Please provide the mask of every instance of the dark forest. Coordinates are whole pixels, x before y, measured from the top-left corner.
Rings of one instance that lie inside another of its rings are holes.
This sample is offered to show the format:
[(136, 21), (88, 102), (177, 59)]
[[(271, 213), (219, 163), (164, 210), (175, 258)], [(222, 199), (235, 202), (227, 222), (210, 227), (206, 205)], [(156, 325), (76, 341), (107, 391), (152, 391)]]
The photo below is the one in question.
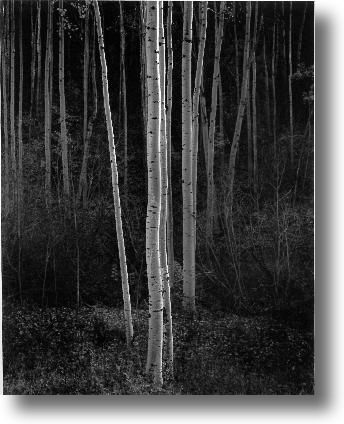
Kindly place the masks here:
[(314, 393), (314, 31), (314, 2), (198, 2), (159, 2), (76, 0), (0, 1), (1, 161), (1, 231), (4, 394), (160, 394), (289, 395)]

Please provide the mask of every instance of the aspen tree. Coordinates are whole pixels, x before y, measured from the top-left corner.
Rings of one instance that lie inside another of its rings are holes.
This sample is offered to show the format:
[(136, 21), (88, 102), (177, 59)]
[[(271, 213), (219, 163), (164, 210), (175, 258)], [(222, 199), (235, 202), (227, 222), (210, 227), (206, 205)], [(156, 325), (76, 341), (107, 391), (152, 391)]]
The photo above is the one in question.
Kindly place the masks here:
[(35, 93), (34, 88), (35, 90), (36, 65), (36, 53), (37, 23), (37, 19), (35, 22), (34, 15), (34, 9), (33, 2), (30, 3), (31, 17), (31, 32), (32, 30), (31, 37), (31, 80), (30, 103), (30, 111), (29, 134), (29, 140), (31, 137), (31, 131), (33, 115), (34, 97)]
[(148, 101), (147, 130), (147, 156), (148, 178), (148, 195), (146, 229), (146, 255), (149, 296), (149, 332), (146, 371), (152, 378), (155, 387), (160, 388), (163, 382), (162, 371), (163, 325), (163, 306), (161, 272), (159, 249), (159, 231), (161, 207), (161, 178), (160, 145), (161, 100), (159, 66), (159, 4), (156, 0), (147, 2), (145, 43), (146, 47), (146, 70)]
[(133, 328), (131, 312), (131, 307), (129, 287), (126, 259), (125, 247), (122, 224), (121, 211), (121, 206), (119, 190), (117, 162), (114, 139), (113, 126), (112, 122), (108, 87), (107, 66), (106, 62), (104, 42), (99, 8), (97, 0), (93, 0), (97, 28), (99, 52), (102, 72), (102, 81), (104, 105), (108, 138), (111, 168), (112, 182), (112, 188), (114, 204), (116, 226), (117, 240), (120, 264), (122, 285), (122, 289), (126, 330), (126, 336), (127, 344), (129, 345), (133, 336)]
[(290, 132), (290, 150), (291, 168), (293, 171), (294, 165), (294, 137), (293, 114), (293, 103), (292, 80), (292, 76), (293, 72), (292, 63), (292, 2), (290, 2), (289, 17), (289, 56), (288, 54), (289, 62), (289, 76), (288, 80), (289, 96), (289, 110)]
[(96, 24), (94, 24), (93, 33), (92, 53), (91, 60), (91, 78), (92, 82), (93, 102), (92, 114), (88, 122), (87, 130), (85, 139), (83, 157), (82, 164), (79, 181), (78, 194), (78, 201), (83, 197), (83, 207), (86, 208), (87, 204), (87, 169), (89, 153), (89, 147), (92, 134), (93, 130), (94, 123), (98, 112), (98, 95), (96, 79), (96, 73), (95, 50), (95, 42)]
[[(120, 11), (120, 35), (121, 43), (120, 41), (121, 49), (121, 57), (120, 61), (121, 65), (121, 94), (123, 117), (123, 135), (124, 157), (124, 194), (126, 208), (128, 203), (128, 157), (127, 134), (127, 105), (126, 82), (126, 78), (125, 55), (125, 32), (124, 25), (123, 10), (122, 1), (119, 1)], [(118, 112), (121, 113), (121, 110)]]
[(141, 67), (140, 71), (141, 79), (141, 98), (142, 116), (144, 132), (144, 137), (146, 137), (147, 115), (147, 98), (146, 75), (146, 63), (145, 40), (145, 36), (146, 14), (146, 2), (141, 0), (140, 5), (140, 63)]
[(229, 202), (229, 208), (230, 228), (233, 228), (232, 214), (233, 202), (233, 191), (235, 172), (235, 163), (239, 142), (243, 118), (244, 116), (247, 98), (247, 82), (249, 75), (250, 64), (249, 57), (250, 35), (251, 11), (251, 2), (246, 2), (246, 22), (244, 52), (244, 59), (243, 76), (241, 86), (241, 91), (240, 100), (232, 142), (229, 161), (229, 169), (228, 173), (229, 185), (229, 194), (228, 198)]
[(20, 301), (22, 304), (22, 281), (21, 262), (22, 240), (22, 213), (23, 191), (23, 136), (22, 134), (23, 118), (23, 50), (22, 11), (22, 0), (20, 0), (19, 21), (19, 68), (20, 66), (19, 75), (19, 91), (18, 114), (18, 197), (17, 202), (18, 214), (17, 219), (18, 217), (18, 278)]
[(8, 120), (8, 77), (9, 51), (10, 47), (9, 38), (9, 3), (3, 5), (3, 37), (1, 38), (2, 44), (1, 70), (2, 80), (1, 88), (2, 88), (3, 121), (4, 147), (4, 170), (5, 174), (4, 193), (4, 216), (7, 217), (9, 211), (10, 191), (10, 176), (9, 153), (9, 143)]
[(247, 134), (247, 159), (248, 181), (248, 187), (251, 187), (252, 179), (252, 167), (253, 169), (252, 162), (252, 151), (253, 153), (252, 144), (252, 128), (251, 105), (251, 86), (250, 81), (251, 67), (250, 65), (249, 75), (247, 81), (247, 89), (246, 112)]
[(266, 55), (266, 42), (265, 35), (264, 33), (263, 40), (263, 51), (264, 69), (264, 73), (265, 93), (265, 106), (266, 120), (268, 129), (268, 133), (270, 136), (271, 132), (271, 118), (270, 113), (271, 115), (270, 100), (269, 77)]
[[(196, 233), (197, 211), (197, 174), (198, 152), (199, 126), (200, 95), (203, 75), (203, 63), (206, 40), (207, 20), (207, 1), (199, 3), (199, 39), (198, 54), (194, 89), (192, 103), (192, 181), (193, 203), (193, 231), (192, 235), (193, 249), (193, 261), (195, 264), (196, 242)], [(195, 297), (195, 273), (194, 271), (192, 285), (192, 296)]]
[(172, 82), (173, 66), (173, 56), (172, 33), (172, 18), (173, 2), (168, 0), (167, 27), (167, 75), (166, 108), (166, 124), (167, 158), (168, 180), (168, 196), (167, 219), (167, 235), (168, 263), (170, 283), (170, 287), (172, 288), (174, 284), (174, 253), (173, 220), (173, 204), (172, 181), (171, 159), (172, 141), (171, 134), (172, 112), (172, 92), (173, 86)]
[(40, 100), (41, 74), (41, 0), (37, 0), (37, 36), (36, 41), (37, 63), (37, 71), (36, 76), (37, 74), (36, 93), (36, 113), (38, 117), (40, 114)]
[(49, 207), (51, 199), (51, 106), (51, 89), (52, 83), (51, 78), (52, 40), (53, 35), (52, 28), (53, 23), (52, 4), (50, 0), (48, 2), (48, 16), (47, 29), (46, 46), (45, 59), (44, 82), (44, 99), (45, 111), (44, 115), (45, 119), (45, 198), (47, 206)]
[[(256, 52), (256, 48), (254, 48), (252, 54), (253, 54), (252, 63), (252, 123), (253, 145), (253, 183), (254, 193), (256, 201), (258, 205), (258, 164), (257, 141), (257, 112), (256, 95), (257, 75)], [(255, 19), (254, 24), (253, 45), (256, 46), (257, 40), (257, 33), (258, 11), (258, 3), (256, 0), (255, 5)]]
[(194, 282), (195, 280), (195, 264), (193, 240), (193, 213), (192, 158), (192, 108), (191, 85), (191, 69), (192, 47), (192, 32), (193, 2), (185, 1), (184, 4), (183, 29), (182, 60), (182, 184), (183, 206), (183, 305), (185, 309), (190, 312), (195, 312)]
[(161, 164), (161, 208), (159, 234), (159, 245), (160, 257), (161, 275), (164, 298), (164, 304), (166, 315), (166, 324), (165, 324), (167, 339), (168, 360), (171, 371), (173, 364), (173, 345), (172, 320), (169, 275), (169, 271), (167, 257), (167, 237), (166, 230), (167, 224), (168, 190), (168, 173), (166, 127), (165, 84), (166, 65), (165, 64), (165, 44), (164, 25), (163, 18), (164, 14), (163, 6), (164, 2), (160, 0), (159, 5), (159, 60), (160, 82), (161, 104), (160, 146)]
[(234, 30), (234, 38), (235, 52), (235, 56), (236, 84), (237, 103), (239, 106), (240, 98), (240, 87), (239, 66), (239, 62), (238, 41), (237, 36), (236, 15), (236, 2), (233, 2), (233, 18), (234, 24), (233, 22)]
[(209, 138), (208, 142), (207, 169), (208, 173), (207, 184), (207, 200), (206, 223), (206, 235), (207, 243), (211, 245), (213, 238), (214, 208), (215, 197), (214, 174), (214, 150), (215, 134), (216, 122), (218, 86), (219, 82), (220, 68), (220, 59), (223, 35), (224, 17), (225, 2), (221, 2), (219, 11), (218, 24), (215, 20), (215, 47), (214, 64), (212, 86), (212, 98), (209, 122)]
[(15, 123), (15, 14), (14, 12), (15, 4), (14, 0), (11, 1), (10, 16), (10, 23), (11, 27), (10, 38), (10, 128), (11, 150), (11, 166), (12, 172), (13, 194), (13, 199), (15, 199), (17, 179), (16, 146)]
[(59, 0), (59, 84), (60, 106), (60, 140), (62, 151), (62, 158), (63, 180), (63, 188), (65, 199), (69, 199), (70, 193), (69, 167), (68, 162), (68, 140), (66, 122), (65, 90), (64, 77), (65, 68), (64, 65), (64, 14), (65, 12), (63, 8), (64, 0)]
[(87, 130), (88, 116), (88, 91), (89, 69), (89, 4), (86, 0), (86, 7), (84, 25), (84, 52), (83, 75), (83, 142), (85, 147)]

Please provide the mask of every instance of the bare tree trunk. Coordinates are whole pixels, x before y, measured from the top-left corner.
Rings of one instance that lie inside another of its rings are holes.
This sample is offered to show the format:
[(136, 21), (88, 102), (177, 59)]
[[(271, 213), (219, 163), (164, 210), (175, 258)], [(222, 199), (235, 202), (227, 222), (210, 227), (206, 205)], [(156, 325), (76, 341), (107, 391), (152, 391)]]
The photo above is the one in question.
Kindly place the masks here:
[(292, 81), (292, 76), (293, 72), (292, 65), (292, 2), (290, 2), (289, 19), (289, 78), (288, 83), (289, 81), (289, 109), (290, 131), (290, 150), (291, 168), (293, 172), (294, 166), (294, 137), (293, 114), (293, 104)]
[(2, 74), (2, 81), (1, 88), (2, 86), (3, 123), (4, 145), (4, 159), (5, 173), (4, 196), (4, 217), (7, 218), (9, 212), (10, 192), (10, 181), (9, 148), (8, 114), (8, 73), (9, 55), (10, 47), (9, 30), (10, 32), (9, 23), (9, 3), (3, 5), (4, 9), (4, 15), (3, 19), (4, 29), (4, 36), (2, 39), (2, 58), (1, 62)]
[(123, 110), (123, 134), (124, 156), (124, 198), (126, 209), (128, 205), (128, 159), (127, 136), (127, 105), (126, 82), (126, 78), (125, 55), (125, 34), (123, 14), (122, 6), (122, 2), (119, 0), (120, 10), (120, 24), (121, 46), (121, 74), (122, 90), (121, 90)]
[(102, 71), (102, 80), (104, 104), (109, 146), (110, 161), (111, 165), (112, 185), (115, 215), (116, 225), (117, 240), (121, 273), (122, 287), (126, 333), (127, 344), (129, 345), (133, 337), (133, 330), (129, 286), (126, 259), (125, 247), (122, 224), (121, 211), (121, 205), (119, 192), (118, 175), (116, 155), (110, 105), (108, 87), (107, 67), (105, 53), (103, 34), (99, 9), (97, 0), (93, 0), (97, 27), (99, 51)]
[(148, 185), (148, 197), (146, 227), (146, 254), (149, 295), (149, 330), (146, 372), (152, 377), (154, 386), (159, 389), (163, 384), (162, 370), (163, 326), (163, 305), (159, 243), (159, 233), (161, 202), (161, 180), (160, 145), (161, 101), (159, 66), (159, 41), (158, 37), (159, 19), (159, 2), (150, 0), (147, 4), (146, 35), (145, 39), (146, 49), (146, 71), (148, 98), (147, 143)]
[(64, 11), (63, 6), (64, 0), (59, 0), (59, 9), (60, 15), (59, 22), (59, 83), (60, 105), (60, 139), (62, 151), (63, 184), (63, 188), (64, 192), (65, 200), (69, 200), (70, 194), (69, 166), (68, 163), (68, 142), (66, 122), (65, 92), (64, 77), (65, 68), (64, 65)]
[(195, 312), (195, 299), (193, 291), (195, 275), (195, 265), (193, 251), (193, 203), (192, 180), (192, 109), (191, 82), (191, 68), (192, 46), (192, 32), (193, 2), (184, 2), (183, 31), (182, 58), (182, 184), (183, 206), (183, 306), (186, 311)]
[(87, 130), (88, 118), (88, 91), (89, 69), (89, 6), (86, 2), (86, 7), (84, 27), (84, 52), (83, 75), (83, 142), (85, 147)]
[(304, 10), (303, 12), (302, 21), (300, 26), (298, 42), (297, 55), (297, 61), (296, 61), (298, 69), (300, 67), (301, 59), (302, 43), (303, 33), (307, 10), (308, 2), (305, 2)]
[(14, 12), (15, 4), (14, 0), (11, 0), (11, 12), (10, 19), (11, 29), (10, 50), (11, 54), (10, 61), (10, 121), (11, 149), (11, 165), (12, 173), (13, 195), (13, 199), (15, 202), (16, 194), (17, 174), (16, 151), (15, 121), (15, 14)]
[(31, 37), (31, 81), (30, 104), (30, 110), (29, 133), (29, 139), (31, 139), (31, 132), (33, 116), (33, 112), (35, 89), (36, 66), (36, 49), (37, 27), (37, 19), (35, 23), (34, 14), (34, 7), (32, 2), (30, 3), (31, 11), (31, 28), (32, 32)]
[(249, 59), (250, 33), (251, 15), (251, 2), (246, 2), (246, 28), (245, 33), (244, 56), (243, 78), (242, 78), (240, 102), (239, 104), (234, 133), (230, 153), (228, 177), (229, 181), (229, 194), (228, 198), (229, 204), (229, 212), (230, 226), (232, 229), (233, 223), (232, 215), (233, 209), (233, 192), (235, 172), (235, 166), (236, 156), (238, 148), (243, 118), (244, 116), (247, 98), (247, 82), (249, 75), (250, 66)]
[(140, 72), (141, 78), (141, 100), (142, 114), (144, 133), (144, 138), (146, 137), (147, 115), (147, 98), (146, 75), (146, 61), (145, 42), (145, 38), (146, 6), (146, 2), (141, 0), (140, 5), (140, 50), (141, 56), (140, 54), (141, 60), (140, 59), (141, 68)]
[(53, 5), (49, 0), (48, 5), (48, 12), (47, 35), (46, 41), (45, 64), (44, 98), (45, 102), (45, 175), (45, 198), (47, 207), (50, 207), (51, 197), (51, 106), (51, 97), (52, 83), (51, 79), (52, 55), (52, 41), (53, 33), (52, 29), (53, 21)]
[(87, 171), (89, 152), (89, 148), (90, 142), (92, 135), (94, 123), (97, 116), (98, 110), (98, 95), (96, 79), (96, 73), (95, 50), (95, 41), (96, 23), (94, 23), (92, 48), (91, 65), (92, 93), (93, 91), (93, 111), (88, 123), (84, 147), (83, 157), (82, 164), (79, 181), (78, 194), (78, 201), (80, 201), (82, 195), (83, 201), (83, 207), (86, 208), (87, 206), (88, 182), (87, 184)]
[(172, 144), (171, 132), (172, 116), (172, 92), (173, 86), (172, 82), (173, 64), (172, 28), (172, 18), (173, 2), (169, 0), (168, 5), (167, 28), (167, 51), (168, 55), (167, 62), (168, 63), (167, 76), (166, 123), (167, 151), (168, 186), (168, 198), (167, 221), (167, 240), (168, 262), (170, 282), (170, 287), (172, 288), (174, 284), (174, 248), (173, 225), (173, 205), (172, 182), (171, 156)]
[(238, 42), (237, 36), (236, 17), (236, 2), (233, 2), (233, 10), (234, 30), (234, 35), (235, 55), (235, 59), (236, 79), (236, 85), (237, 103), (239, 106), (240, 98), (240, 86), (239, 67), (239, 63)]
[(166, 128), (165, 90), (165, 76), (166, 72), (165, 57), (165, 41), (163, 15), (163, 6), (164, 2), (160, 0), (159, 5), (159, 61), (160, 81), (161, 103), (160, 147), (161, 163), (161, 208), (159, 234), (159, 246), (160, 256), (161, 276), (164, 296), (164, 304), (166, 315), (166, 325), (165, 323), (167, 341), (168, 361), (170, 371), (173, 372), (173, 345), (172, 322), (171, 302), (170, 295), (169, 272), (167, 258), (167, 237), (166, 233), (167, 217), (168, 195), (168, 170), (167, 151)]
[(219, 21), (216, 25), (215, 36), (215, 48), (214, 65), (212, 87), (212, 99), (209, 123), (209, 132), (208, 151), (207, 158), (208, 162), (207, 169), (208, 173), (207, 186), (207, 200), (206, 223), (206, 235), (207, 243), (211, 245), (213, 236), (214, 212), (215, 193), (214, 180), (214, 153), (215, 131), (216, 123), (217, 101), (218, 88), (220, 71), (220, 59), (223, 35), (225, 1), (220, 3)]
[[(196, 234), (197, 211), (197, 175), (198, 153), (199, 127), (200, 103), (200, 97), (203, 74), (203, 63), (206, 40), (207, 22), (207, 8), (208, 2), (199, 2), (199, 13), (200, 17), (199, 24), (200, 25), (199, 32), (199, 40), (197, 64), (192, 106), (192, 134), (193, 140), (192, 175), (193, 207), (193, 232), (192, 236), (193, 240), (193, 253), (194, 257), (193, 261), (195, 261), (196, 247), (196, 240), (197, 232)], [(194, 283), (193, 292), (193, 296), (195, 293), (195, 280)]]
[(265, 95), (266, 99), (265, 101), (267, 126), (269, 135), (271, 134), (271, 119), (270, 115), (271, 111), (270, 104), (270, 98), (269, 81), (269, 77), (267, 64), (266, 55), (266, 44), (265, 35), (264, 33), (263, 44), (263, 53), (264, 63), (264, 67)]
[[(258, 164), (257, 141), (257, 122), (256, 87), (257, 74), (256, 55), (255, 47), (253, 51), (252, 68), (252, 123), (253, 145), (253, 180), (254, 194), (258, 207)], [(257, 33), (258, 11), (259, 4), (256, 0), (255, 7), (255, 17), (254, 26), (253, 45), (256, 46), (257, 40)]]
[(40, 114), (40, 109), (41, 95), (40, 91), (41, 85), (41, 0), (37, 0), (37, 36), (36, 40), (37, 62), (37, 73), (36, 94), (36, 114), (39, 118)]
[(247, 134), (247, 160), (248, 182), (248, 187), (251, 187), (252, 181), (252, 168), (253, 170), (252, 161), (252, 128), (251, 107), (251, 103), (250, 105), (251, 98), (250, 75), (251, 68), (250, 66), (249, 74), (247, 82), (247, 91), (246, 112)]

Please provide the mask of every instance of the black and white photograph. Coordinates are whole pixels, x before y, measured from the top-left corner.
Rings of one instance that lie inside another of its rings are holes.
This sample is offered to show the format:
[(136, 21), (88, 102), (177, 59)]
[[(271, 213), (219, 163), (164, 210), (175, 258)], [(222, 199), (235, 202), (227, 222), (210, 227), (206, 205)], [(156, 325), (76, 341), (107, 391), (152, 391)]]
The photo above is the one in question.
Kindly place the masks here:
[(315, 120), (314, 109), (314, 1), (172, 1), (62, 0), (1, 0), (0, 4), (1, 194), (2, 363), (3, 395), (315, 395), (314, 151)]

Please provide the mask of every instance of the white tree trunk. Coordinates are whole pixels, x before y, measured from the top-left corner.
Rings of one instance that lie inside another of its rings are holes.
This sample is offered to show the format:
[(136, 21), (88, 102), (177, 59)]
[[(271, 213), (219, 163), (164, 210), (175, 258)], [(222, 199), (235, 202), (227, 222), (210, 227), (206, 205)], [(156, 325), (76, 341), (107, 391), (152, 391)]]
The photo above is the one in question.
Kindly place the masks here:
[(120, 264), (122, 285), (122, 289), (126, 330), (126, 336), (127, 344), (130, 344), (133, 336), (133, 330), (129, 286), (126, 259), (125, 247), (122, 224), (121, 213), (121, 206), (119, 190), (117, 163), (111, 114), (108, 87), (107, 67), (105, 53), (103, 34), (101, 23), (101, 19), (97, 0), (93, 1), (97, 27), (99, 51), (102, 71), (102, 81), (104, 105), (108, 137), (110, 160), (111, 165), (112, 185), (116, 225), (117, 240)]
[(159, 69), (159, 2), (150, 0), (147, 5), (146, 34), (145, 38), (146, 50), (146, 68), (148, 100), (147, 133), (147, 157), (148, 179), (148, 197), (146, 227), (146, 251), (147, 273), (149, 293), (149, 333), (146, 371), (152, 377), (154, 385), (158, 388), (163, 384), (162, 370), (163, 326), (163, 305), (161, 272), (159, 248), (159, 233), (161, 206), (161, 179), (160, 146), (161, 100)]
[(194, 293), (195, 279), (195, 263), (193, 239), (193, 201), (192, 168), (192, 146), (192, 107), (191, 84), (192, 34), (193, 1), (184, 1), (183, 31), (182, 58), (182, 183), (183, 205), (183, 305), (185, 309), (190, 312), (195, 312), (195, 297)]

